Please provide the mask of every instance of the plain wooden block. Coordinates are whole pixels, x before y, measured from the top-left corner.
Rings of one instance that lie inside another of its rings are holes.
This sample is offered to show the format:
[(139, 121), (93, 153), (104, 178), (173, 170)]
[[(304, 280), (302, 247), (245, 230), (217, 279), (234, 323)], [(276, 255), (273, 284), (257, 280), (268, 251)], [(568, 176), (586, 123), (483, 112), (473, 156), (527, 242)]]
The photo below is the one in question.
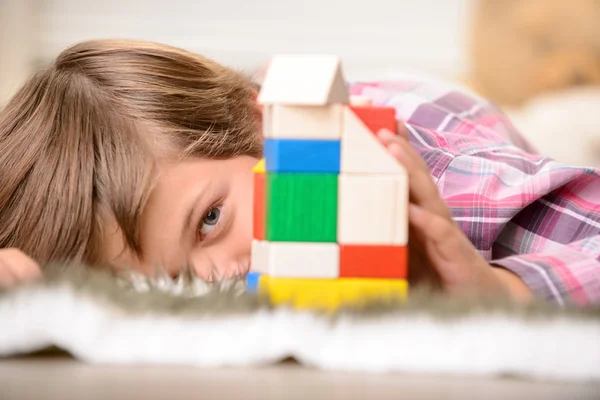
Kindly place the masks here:
[(270, 241), (299, 242), (331, 242), (335, 243), (337, 234), (338, 174), (286, 173), (267, 173), (266, 186), (266, 239)]
[(268, 269), (268, 248), (267, 246), (268, 242), (261, 240), (256, 240), (256, 239), (252, 241), (251, 248), (251, 259), (250, 272), (257, 272), (262, 274), (267, 273)]
[(381, 303), (385, 304), (401, 302), (405, 300), (408, 294), (408, 282), (404, 280), (380, 279), (355, 279), (351, 278), (329, 279), (297, 279), (283, 278), (261, 275), (259, 283), (259, 293), (268, 296), (272, 304), (276, 306), (290, 306), (297, 309), (303, 309), (322, 310), (331, 312), (342, 306), (360, 307), (365, 305)]
[(408, 269), (408, 246), (373, 245), (340, 245), (340, 277), (345, 278), (370, 278), (393, 279), (407, 279)]
[(269, 138), (273, 137), (272, 130), (273, 109), (273, 105), (269, 104), (265, 104), (262, 108), (262, 134), (264, 138)]
[(247, 292), (252, 293), (258, 293), (259, 287), (259, 283), (261, 274), (257, 272), (249, 272), (246, 276), (246, 288)]
[(251, 266), (252, 270), (273, 277), (333, 279), (339, 277), (339, 247), (336, 243), (280, 242), (254, 241), (252, 248), (252, 260), (254, 260), (256, 250), (256, 265)]
[(343, 76), (340, 57), (331, 55), (277, 55), (271, 60), (258, 97), (258, 102), (264, 104), (313, 105), (323, 105), (335, 103), (349, 103), (349, 96), (345, 80)]
[(339, 140), (342, 135), (342, 124), (344, 105), (340, 104), (335, 104), (320, 106), (290, 106), (278, 104), (274, 104), (267, 107), (268, 111), (263, 116), (263, 134), (265, 138), (313, 139), (330, 139)]
[(268, 172), (299, 173), (322, 173), (335, 174), (339, 173), (340, 167), (340, 140), (290, 139), (266, 139), (264, 142), (264, 152), (266, 160), (266, 168)]
[(394, 230), (393, 243), (395, 244), (404, 246), (408, 244), (409, 238), (409, 221), (408, 217), (409, 193), (408, 176), (402, 175), (397, 178), (397, 186), (394, 218), (397, 223)]
[(408, 197), (407, 176), (402, 174), (392, 175), (375, 175), (341, 174), (339, 178), (338, 197), (338, 218), (337, 241), (342, 244), (377, 245), (406, 245), (408, 241), (408, 221), (407, 217)]
[(389, 154), (385, 148), (360, 118), (354, 113), (350, 107), (344, 107), (343, 117), (343, 131), (341, 149), (341, 173), (348, 173), (377, 174), (406, 174), (404, 167)]

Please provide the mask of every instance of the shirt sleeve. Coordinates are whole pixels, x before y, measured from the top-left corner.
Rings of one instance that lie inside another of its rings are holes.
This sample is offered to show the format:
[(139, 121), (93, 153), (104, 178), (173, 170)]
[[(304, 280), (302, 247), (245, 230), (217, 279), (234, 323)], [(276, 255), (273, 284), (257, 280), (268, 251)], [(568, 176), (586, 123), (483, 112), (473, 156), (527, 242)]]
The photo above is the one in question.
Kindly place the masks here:
[[(490, 264), (506, 268), (517, 274), (529, 286), (536, 296), (560, 305), (571, 304), (584, 305), (600, 302), (600, 175), (596, 169), (565, 166), (543, 156), (531, 154), (508, 142), (486, 140), (480, 137), (469, 140), (461, 132), (437, 132), (409, 125), (412, 143), (432, 168), (440, 193), (450, 208), (454, 219), (471, 241)], [(433, 142), (445, 148), (442, 156), (433, 156), (440, 151)], [(440, 160), (444, 160), (445, 170), (439, 171)]]
[(371, 96), (375, 103), (394, 107), (398, 118), (407, 126), (412, 144), (426, 162), (442, 196), (450, 208), (454, 219), (474, 245), (490, 264), (513, 271), (528, 285), (537, 297), (561, 305), (570, 304), (585, 305), (600, 302), (600, 173), (595, 169), (563, 165), (539, 154), (527, 143), (502, 112), (485, 100), (464, 91), (420, 81), (409, 80), (401, 82), (372, 83), (354, 86), (353, 93)]
[(571, 243), (559, 249), (542, 253), (524, 254), (507, 257), (492, 261), (493, 264), (506, 268), (517, 274), (531, 289), (538, 297), (559, 305), (574, 304), (581, 306), (600, 303), (600, 236), (596, 235), (591, 237)]

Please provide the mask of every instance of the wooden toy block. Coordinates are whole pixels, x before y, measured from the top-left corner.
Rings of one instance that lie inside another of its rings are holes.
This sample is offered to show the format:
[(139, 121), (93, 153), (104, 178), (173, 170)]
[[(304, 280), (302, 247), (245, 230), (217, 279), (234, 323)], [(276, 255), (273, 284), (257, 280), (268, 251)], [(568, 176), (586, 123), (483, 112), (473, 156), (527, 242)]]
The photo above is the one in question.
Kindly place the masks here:
[(252, 168), (253, 173), (258, 174), (264, 174), (266, 171), (266, 162), (264, 158), (263, 158)]
[(338, 174), (340, 167), (340, 140), (308, 140), (286, 139), (267, 139), (264, 143), (264, 151), (266, 159), (266, 168), (268, 172), (288, 172), (311, 173), (329, 173)]
[(335, 103), (348, 103), (349, 97), (345, 81), (343, 76), (340, 57), (330, 55), (278, 55), (273, 58), (269, 66), (258, 97), (259, 103), (266, 104), (275, 103), (293, 105), (323, 105)]
[(263, 115), (263, 135), (267, 138), (317, 139), (340, 139), (342, 134), (342, 122), (344, 105), (340, 104), (335, 104), (320, 106), (289, 106), (277, 104), (267, 106), (268, 112)]
[(250, 271), (260, 273), (266, 273), (268, 270), (268, 266), (269, 262), (268, 257), (268, 252), (267, 241), (259, 240), (252, 240), (251, 249), (251, 260)]
[(406, 245), (408, 240), (408, 221), (407, 217), (408, 195), (407, 176), (402, 174), (394, 175), (373, 175), (341, 174), (339, 178), (338, 211), (338, 230), (337, 241), (341, 244), (376, 245)]
[(269, 137), (273, 137), (272, 132), (273, 109), (273, 105), (269, 104), (265, 104), (262, 108), (262, 134), (265, 138)]
[(354, 112), (351, 108), (345, 106), (344, 113), (342, 142), (341, 145), (341, 173), (380, 174), (405, 174), (404, 168), (387, 151), (370, 130)]
[(394, 244), (405, 246), (408, 244), (409, 236), (409, 221), (408, 217), (409, 197), (408, 175), (402, 175), (397, 178), (397, 187), (394, 218), (397, 223), (393, 235), (393, 240)]
[(266, 199), (265, 198), (266, 175), (263, 173), (256, 173), (255, 171), (254, 176), (253, 203), (253, 239), (263, 240), (265, 236)]
[(355, 114), (374, 135), (382, 129), (386, 129), (396, 134), (396, 128), (395, 109), (391, 107), (387, 107), (357, 106), (351, 105), (349, 107)]
[(259, 282), (259, 293), (267, 295), (273, 305), (282, 306), (289, 306), (299, 309), (316, 309), (332, 311), (342, 306), (360, 306), (376, 302), (390, 302), (403, 301), (408, 293), (408, 284), (406, 280), (377, 279), (363, 279), (343, 278), (330, 280), (322, 279), (301, 279), (279, 278), (262, 275)]
[(306, 174), (284, 173), (268, 173), (266, 181), (266, 239), (270, 241), (299, 242), (336, 242), (337, 228), (338, 174)]
[(252, 271), (273, 277), (304, 278), (335, 279), (339, 276), (340, 253), (339, 246), (335, 243), (278, 242), (260, 242), (254, 241), (252, 250), (257, 252), (255, 263), (251, 267)]
[(357, 245), (340, 245), (340, 271), (339, 276), (343, 278), (371, 278), (394, 279), (407, 279), (408, 247), (404, 246)]
[(246, 288), (247, 292), (254, 293), (258, 293), (259, 283), (260, 278), (261, 274), (257, 272), (249, 272), (246, 276)]

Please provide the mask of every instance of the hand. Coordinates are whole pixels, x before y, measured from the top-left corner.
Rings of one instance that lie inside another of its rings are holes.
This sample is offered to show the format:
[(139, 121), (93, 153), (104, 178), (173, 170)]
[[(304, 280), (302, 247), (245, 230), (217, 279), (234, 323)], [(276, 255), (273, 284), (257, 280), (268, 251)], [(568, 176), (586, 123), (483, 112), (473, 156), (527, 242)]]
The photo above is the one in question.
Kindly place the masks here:
[(409, 180), (409, 223), (410, 229), (409, 252), (409, 271), (411, 283), (425, 283), (451, 293), (476, 292), (486, 294), (509, 296), (518, 301), (529, 301), (532, 297), (531, 291), (517, 275), (503, 268), (490, 266), (453, 220), (449, 209), (441, 197), (425, 162), (409, 143), (407, 129), (403, 124), (399, 124), (397, 136), (388, 130), (379, 131), (378, 137), (389, 153), (406, 168)]
[(41, 277), (41, 271), (37, 263), (25, 254), (17, 249), (0, 249), (0, 288), (7, 288), (22, 282), (32, 280)]

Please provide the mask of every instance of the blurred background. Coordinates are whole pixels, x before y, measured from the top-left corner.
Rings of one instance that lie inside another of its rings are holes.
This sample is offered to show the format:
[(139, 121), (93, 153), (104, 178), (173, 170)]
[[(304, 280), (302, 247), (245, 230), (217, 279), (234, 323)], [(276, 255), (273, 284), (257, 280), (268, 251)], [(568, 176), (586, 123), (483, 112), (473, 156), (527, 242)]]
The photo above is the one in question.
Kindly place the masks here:
[(498, 103), (540, 151), (568, 164), (600, 166), (600, 0), (381, 0), (359, 1), (337, 0), (225, 0), (219, 1), (197, 0), (0, 0), (0, 104), (4, 103), (33, 70), (49, 62), (66, 47), (81, 40), (93, 38), (120, 37), (154, 40), (182, 47), (211, 57), (218, 61), (253, 73), (263, 69), (270, 56), (276, 53), (310, 52), (339, 54), (343, 59), (346, 77), (350, 80), (391, 79), (407, 72), (451, 81), (465, 85)]

